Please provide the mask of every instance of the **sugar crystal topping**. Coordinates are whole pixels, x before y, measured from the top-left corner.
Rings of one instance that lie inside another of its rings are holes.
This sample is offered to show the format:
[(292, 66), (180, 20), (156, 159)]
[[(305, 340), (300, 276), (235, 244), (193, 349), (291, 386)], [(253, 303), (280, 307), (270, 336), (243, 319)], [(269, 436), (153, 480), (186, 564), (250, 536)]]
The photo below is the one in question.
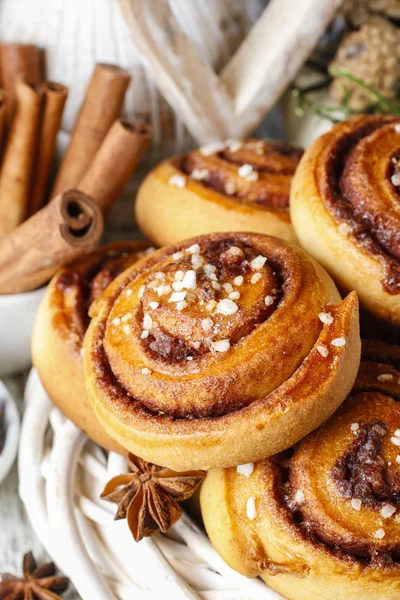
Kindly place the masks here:
[(352, 498), (351, 501), (351, 506), (354, 510), (359, 511), (361, 510), (362, 503), (360, 499)]
[(383, 539), (385, 536), (385, 531), (381, 528), (380, 528), (375, 531), (374, 536), (377, 539)]
[(179, 188), (184, 188), (186, 185), (186, 179), (183, 175), (175, 174), (170, 177), (169, 182), (170, 185), (175, 186)]
[(316, 348), (317, 352), (323, 357), (325, 358), (328, 356), (329, 352), (328, 348), (324, 345), (323, 344), (319, 344)]
[(329, 325), (332, 324), (334, 319), (331, 313), (324, 312), (320, 312), (318, 316), (320, 320), (323, 324)]
[[(188, 342), (190, 348), (195, 348), (195, 343), (201, 344), (195, 336), (203, 334), (201, 346), (217, 353), (227, 352), (232, 344), (231, 333), (239, 327), (236, 320), (242, 306), (243, 311), (247, 311), (247, 303), (249, 296), (246, 289), (239, 289), (244, 285), (261, 281), (267, 257), (253, 252), (253, 257), (248, 258), (248, 253), (239, 244), (221, 245), (221, 256), (211, 260), (206, 249), (204, 253), (198, 243), (194, 243), (189, 246), (177, 250), (170, 255), (167, 263), (157, 271), (149, 273), (146, 283), (140, 287), (138, 296), (143, 303), (143, 312), (141, 338), (153, 348), (164, 344), (163, 337), (158, 337), (159, 319), (165, 319), (163, 310), (168, 309), (194, 318), (193, 310), (195, 306), (199, 309), (200, 317), (196, 326), (201, 329), (193, 332), (193, 339)], [(262, 285), (265, 295), (258, 300), (268, 307), (276, 302), (278, 289), (274, 288), (269, 292)], [(182, 359), (194, 360), (196, 355), (189, 357), (183, 354)]]
[(250, 520), (254, 520), (257, 516), (257, 513), (255, 501), (255, 496), (251, 496), (247, 501), (246, 506), (246, 512), (247, 516)]
[(244, 475), (245, 477), (250, 478), (254, 470), (254, 463), (244, 463), (246, 464), (238, 465), (237, 468), (237, 473), (240, 474)]

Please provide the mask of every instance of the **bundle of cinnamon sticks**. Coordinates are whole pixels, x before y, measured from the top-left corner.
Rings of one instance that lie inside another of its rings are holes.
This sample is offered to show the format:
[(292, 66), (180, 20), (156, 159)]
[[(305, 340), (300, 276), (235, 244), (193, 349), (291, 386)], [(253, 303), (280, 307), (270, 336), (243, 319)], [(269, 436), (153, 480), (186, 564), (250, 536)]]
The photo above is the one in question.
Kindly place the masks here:
[(0, 54), (1, 82), (4, 89), (0, 111), (2, 133), (0, 146), (2, 157), (0, 173), (0, 238), (12, 232), (25, 219), (39, 210), (44, 202), (56, 140), (68, 91), (66, 87), (56, 83), (44, 81), (43, 70), (43, 54), (37, 46), (31, 45), (6, 44), (0, 46)]
[(126, 91), (130, 81), (130, 76), (126, 71), (116, 66), (105, 64), (96, 64), (85, 98), (73, 130), (70, 143), (60, 167), (52, 191), (52, 197), (70, 188), (77, 188), (92, 196), (105, 213), (109, 210), (135, 169), (151, 138), (151, 129), (149, 125), (135, 123), (119, 119)]
[[(130, 77), (126, 71), (113, 65), (101, 64), (96, 65), (72, 133), (70, 143), (53, 182), (51, 176), (58, 133), (68, 92), (66, 86), (44, 80), (43, 53), (36, 45), (9, 44), (0, 46), (1, 91), (0, 98), (0, 294), (21, 293), (42, 285), (59, 267), (94, 247), (102, 234), (102, 215), (108, 212), (135, 169), (151, 138), (150, 126), (122, 120), (120, 116)], [(61, 231), (69, 231), (68, 219), (70, 203), (69, 192), (72, 188), (77, 215), (87, 221), (84, 228), (77, 227), (72, 235), (61, 235)], [(32, 253), (32, 242), (36, 249)]]

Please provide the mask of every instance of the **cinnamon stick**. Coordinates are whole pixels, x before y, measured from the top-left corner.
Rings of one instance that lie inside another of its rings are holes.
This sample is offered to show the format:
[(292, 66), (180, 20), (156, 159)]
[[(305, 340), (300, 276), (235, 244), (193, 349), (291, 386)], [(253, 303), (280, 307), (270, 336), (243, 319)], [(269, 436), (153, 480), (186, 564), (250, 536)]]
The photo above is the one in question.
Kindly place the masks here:
[(102, 235), (103, 227), (103, 220), (101, 211), (92, 198), (76, 190), (70, 190), (57, 197), (29, 219), (23, 223), (11, 234), (0, 241), (0, 294), (12, 294), (26, 292), (37, 288), (46, 283), (59, 268), (94, 248)]
[(0, 44), (0, 66), (2, 81), (2, 87), (5, 89), (7, 97), (7, 112), (8, 120), (10, 120), (14, 112), (16, 99), (16, 86), (17, 82), (21, 77), (25, 78), (27, 82), (33, 85), (39, 84), (42, 79), (43, 71), (42, 51), (38, 46), (31, 44)]
[(68, 89), (66, 86), (53, 82), (48, 81), (43, 83), (41, 87), (44, 95), (39, 136), (37, 147), (35, 169), (32, 186), (32, 196), (29, 205), (29, 215), (32, 215), (40, 209), (44, 202), (51, 167), (54, 155), (57, 137), (60, 125), (64, 107), (68, 93)]
[(10, 130), (0, 173), (0, 238), (14, 230), (26, 217), (31, 190), (31, 186), (36, 146), (39, 128), (42, 93), (40, 89), (29, 84), (24, 80), (18, 80), (16, 90), (16, 107)]
[(114, 65), (102, 64), (97, 64), (88, 87), (85, 99), (80, 111), (73, 130), (70, 143), (58, 172), (51, 196), (55, 196), (69, 188), (78, 186), (87, 170), (108, 131), (115, 119), (119, 117), (123, 103), (126, 90), (131, 80), (128, 72)]
[(134, 172), (151, 139), (151, 126), (144, 124), (137, 124), (127, 121), (118, 120), (113, 124), (79, 185), (79, 189), (91, 195), (105, 213), (109, 210)]
[(1, 89), (0, 92), (0, 157), (3, 151), (4, 137), (5, 129), (6, 107), (6, 98), (4, 93)]

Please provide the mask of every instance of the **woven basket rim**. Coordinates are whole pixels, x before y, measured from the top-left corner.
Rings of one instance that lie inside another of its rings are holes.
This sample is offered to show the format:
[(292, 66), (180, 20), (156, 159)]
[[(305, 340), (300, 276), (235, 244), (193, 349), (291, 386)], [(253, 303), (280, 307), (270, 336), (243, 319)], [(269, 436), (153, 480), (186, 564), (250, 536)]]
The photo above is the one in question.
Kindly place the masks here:
[[(269, 588), (259, 579), (248, 579), (233, 571), (218, 555), (203, 532), (185, 511), (182, 518), (166, 535), (157, 534), (138, 543), (134, 542), (125, 521), (113, 522), (114, 507), (100, 499), (98, 492), (111, 477), (126, 470), (126, 459), (114, 453), (106, 454), (69, 421), (52, 404), (42, 386), (37, 372), (32, 368), (25, 390), (26, 407), (22, 425), (19, 450), (19, 493), (33, 528), (49, 554), (58, 566), (71, 580), (83, 600), (127, 600), (132, 597), (159, 598), (162, 589), (164, 595), (189, 600), (282, 600), (280, 596)], [(152, 574), (144, 581), (142, 576), (146, 571)], [(142, 580), (134, 578), (139, 572)], [(133, 563), (136, 569), (129, 568)]]

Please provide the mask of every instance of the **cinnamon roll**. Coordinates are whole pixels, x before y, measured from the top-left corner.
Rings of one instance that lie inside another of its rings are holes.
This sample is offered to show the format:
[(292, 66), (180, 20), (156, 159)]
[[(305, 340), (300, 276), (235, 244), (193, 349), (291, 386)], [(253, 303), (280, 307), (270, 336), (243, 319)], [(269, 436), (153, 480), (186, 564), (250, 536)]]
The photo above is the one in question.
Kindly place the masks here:
[(290, 241), (296, 241), (289, 217), (289, 198), (290, 182), (302, 154), (302, 150), (281, 142), (251, 139), (243, 142), (235, 140), (210, 145), (181, 156), (166, 160), (151, 172), (140, 187), (136, 202), (136, 220), (146, 236), (159, 246), (176, 243), (191, 236), (222, 231), (247, 231), (274, 235)]
[(324, 266), (344, 291), (355, 289), (358, 293), (361, 305), (371, 314), (400, 328), (400, 116), (368, 116), (364, 115), (336, 125), (332, 130), (315, 141), (305, 153), (296, 172), (291, 191), (290, 211), (293, 225), (302, 246)]
[(377, 342), (366, 342), (358, 376), (351, 394), (328, 422), (291, 449), (261, 462), (224, 470), (216, 469), (208, 474), (201, 492), (202, 513), (207, 531), (214, 546), (230, 566), (248, 577), (260, 575), (271, 587), (290, 600), (321, 598), (328, 600), (397, 600), (400, 595), (400, 407), (400, 348)]
[(123, 273), (91, 307), (91, 322), (83, 344), (86, 386), (99, 419), (109, 435), (133, 453), (148, 461), (180, 471), (234, 465), (268, 456), (293, 444), (328, 418), (348, 394), (356, 375), (359, 361), (358, 304), (356, 294), (351, 294), (342, 302), (334, 284), (325, 271), (298, 247), (274, 238), (258, 234), (232, 233), (203, 236), (156, 251)]
[(98, 298), (114, 278), (148, 252), (148, 244), (143, 242), (117, 242), (100, 248), (59, 271), (52, 279), (37, 314), (32, 339), (32, 361), (38, 372), (42, 383), (50, 398), (58, 408), (93, 440), (107, 449), (121, 451), (121, 447), (107, 435), (98, 421), (87, 395), (84, 384), (82, 361), (82, 350), (83, 338), (89, 322), (88, 310), (92, 302)]

